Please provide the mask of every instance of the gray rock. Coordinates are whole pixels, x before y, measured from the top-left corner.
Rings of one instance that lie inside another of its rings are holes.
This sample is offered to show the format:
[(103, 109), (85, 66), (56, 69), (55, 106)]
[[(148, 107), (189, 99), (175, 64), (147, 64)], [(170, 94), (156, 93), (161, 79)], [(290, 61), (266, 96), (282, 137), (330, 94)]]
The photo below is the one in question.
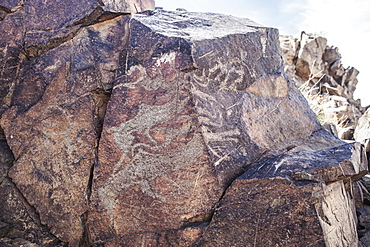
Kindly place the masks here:
[(361, 117), (358, 122), (358, 124), (355, 130), (354, 136), (355, 140), (361, 143), (365, 146), (367, 152), (370, 152), (370, 107)]
[(341, 62), (341, 56), (337, 47), (328, 46), (325, 38), (319, 36), (302, 33), (299, 39), (288, 36), (280, 36), (281, 44), (285, 65), (285, 71), (299, 87), (309, 102), (311, 107), (319, 118), (322, 124), (334, 124), (336, 128), (339, 138), (345, 140), (354, 140), (353, 135), (358, 120), (365, 111), (359, 100), (354, 101), (353, 96), (358, 81), (357, 78), (359, 71), (352, 67), (344, 68)]
[(366, 236), (361, 237), (360, 240), (359, 247), (370, 247), (370, 232), (369, 232), (364, 235)]

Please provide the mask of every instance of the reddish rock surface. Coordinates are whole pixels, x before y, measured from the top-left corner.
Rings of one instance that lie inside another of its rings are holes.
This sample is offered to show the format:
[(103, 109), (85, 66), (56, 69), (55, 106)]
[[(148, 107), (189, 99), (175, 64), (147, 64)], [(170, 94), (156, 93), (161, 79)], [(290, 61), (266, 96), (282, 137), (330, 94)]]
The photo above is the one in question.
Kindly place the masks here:
[[(154, 9), (154, 0), (127, 1), (105, 0), (52, 1), (46, 2), (36, 0), (22, 1), (24, 0), (0, 2), (0, 29), (2, 32), (2, 37), (0, 41), (0, 62), (3, 66), (2, 67), (0, 79), (0, 95), (1, 99), (0, 112), (1, 113), (12, 104), (13, 92), (20, 85), (27, 87), (24, 83), (35, 78), (27, 78), (27, 75), (22, 74), (22, 68), (28, 64), (23, 63), (29, 60), (33, 60), (48, 51), (51, 50), (72, 39), (83, 27), (108, 20), (123, 14), (134, 13)], [(38, 81), (31, 84), (37, 84), (31, 95), (27, 96), (38, 98), (40, 93), (45, 85), (50, 83), (51, 79), (41, 77)]]
[[(119, 53), (125, 45), (128, 36), (127, 27), (129, 16), (118, 15), (112, 19), (86, 27), (86, 23), (65, 29), (69, 31), (74, 30), (78, 27), (79, 31), (70, 36), (69, 41), (64, 39), (50, 46), (29, 46), (30, 50), (38, 51), (31, 56), (27, 56), (27, 48), (21, 52), (26, 52), (25, 56), (11, 53), (10, 45), (17, 45), (18, 39), (28, 44), (28, 37), (11, 34), (4, 39), (12, 39), (3, 50), (6, 68), (14, 69), (4, 71), (4, 85), (12, 83), (5, 91), (3, 101), (8, 109), (2, 116), (1, 124), (16, 161), (8, 174), (26, 200), (38, 213), (39, 221), (61, 240), (77, 247), (83, 235), (91, 181), (90, 175), (93, 165), (97, 163), (97, 147), (107, 100), (115, 72), (119, 59)], [(29, 2), (18, 12), (8, 15), (0, 24), (6, 27), (9, 20), (19, 15), (25, 17), (29, 22), (22, 22), (29, 34), (36, 34), (32, 31), (42, 25), (55, 28), (64, 21), (58, 15), (67, 14), (62, 18), (68, 18), (68, 10), (57, 4), (45, 9), (38, 5), (30, 7)], [(42, 22), (28, 12), (39, 8), (51, 15)], [(60, 12), (54, 13), (51, 8), (61, 8)], [(12, 32), (20, 32), (19, 28), (13, 27)], [(39, 41), (45, 39), (50, 41), (50, 37), (41, 37)], [(70, 14), (76, 13), (77, 7)], [(48, 23), (48, 21), (59, 23)]]
[(353, 198), (354, 182), (367, 173), (367, 161), (362, 145), (347, 144), (327, 150), (298, 152), (293, 149), (277, 157), (268, 158), (253, 166), (246, 172), (232, 183), (217, 206), (211, 223), (195, 246), (214, 246), (237, 245), (244, 242), (246, 246), (305, 246), (309, 244), (316, 246), (357, 246), (358, 240), (356, 229), (356, 210)]
[(213, 220), (196, 246), (238, 246), (241, 242), (246, 244), (242, 246), (307, 246), (307, 242), (314, 246), (325, 246), (323, 234), (316, 211), (315, 204), (320, 200), (311, 192), (322, 189), (316, 185), (311, 184), (304, 186), (296, 186), (287, 179), (279, 178), (262, 178), (258, 179), (245, 180), (239, 179), (235, 181), (228, 190), (216, 209)]
[[(99, 164), (95, 169), (92, 197), (92, 204), (88, 224), (94, 244), (134, 245), (148, 241), (154, 245), (162, 244), (160, 238), (164, 231), (172, 238), (194, 224), (210, 224), (207, 230), (213, 236), (213, 227), (217, 218), (210, 218), (216, 203), (221, 197), (222, 189), (234, 184), (239, 192), (245, 189), (245, 183), (231, 182), (251, 166), (251, 173), (259, 160), (272, 167), (274, 160), (270, 156), (279, 157), (287, 151), (303, 153), (292, 157), (295, 161), (281, 167), (289, 174), (298, 175), (311, 168), (315, 178), (323, 183), (341, 180), (343, 168), (348, 176), (357, 179), (366, 173), (367, 169), (361, 162), (351, 165), (341, 161), (352, 154), (349, 147), (342, 147), (343, 143), (323, 130), (299, 92), (282, 71), (282, 62), (278, 52), (276, 30), (259, 26), (249, 21), (230, 17), (221, 17), (216, 14), (182, 13), (181, 17), (172, 12), (160, 11), (133, 17), (130, 22), (130, 44), (123, 54), (122, 74), (115, 82), (108, 108), (99, 149)], [(310, 210), (294, 221), (293, 216), (283, 221), (287, 224), (296, 225), (308, 236), (304, 243), (331, 241), (324, 239), (324, 234), (316, 214), (315, 204), (321, 202), (312, 197), (298, 203), (298, 198), (306, 193), (314, 193), (316, 180), (312, 178), (313, 184), (293, 189), (290, 200)], [(215, 243), (240, 243), (241, 239), (235, 238), (232, 242), (228, 227), (221, 227), (222, 231)], [(328, 147), (338, 148), (338, 155), (324, 162)], [(300, 232), (294, 231), (288, 244), (299, 243)], [(275, 243), (285, 237), (285, 230), (275, 234)], [(205, 244), (210, 241), (205, 234), (197, 243)], [(299, 221), (313, 222), (304, 229)], [(236, 193), (235, 197), (241, 201), (246, 195)], [(349, 229), (355, 232), (353, 222), (349, 221)], [(238, 232), (239, 237), (247, 238), (246, 233)], [(270, 187), (281, 186), (272, 180)], [(227, 197), (220, 201), (233, 204)], [(345, 197), (343, 203), (350, 203), (351, 198)], [(355, 153), (361, 156), (363, 150), (359, 149)], [(229, 225), (221, 219), (221, 226)], [(306, 160), (309, 153), (313, 157)], [(232, 206), (230, 210), (239, 211)], [(287, 206), (288, 212), (293, 206)]]
[(355, 244), (354, 201), (350, 194), (353, 182), (366, 173), (366, 157), (360, 145), (345, 144), (323, 130), (301, 94), (284, 72), (276, 29), (263, 27), (249, 20), (216, 14), (158, 11), (149, 11), (131, 16), (123, 13), (154, 9), (153, 1), (91, 1), (42, 3), (36, 0), (23, 2), (11, 1), (0, 9), (0, 29), (6, 31), (0, 43), (0, 60), (4, 63), (0, 84), (1, 110), (0, 132), (5, 135), (0, 144), (0, 177), (1, 197), (13, 199), (0, 203), (1, 210), (6, 213), (0, 219), (0, 243), (16, 245), (33, 244), (55, 246), (181, 246), (270, 245)]

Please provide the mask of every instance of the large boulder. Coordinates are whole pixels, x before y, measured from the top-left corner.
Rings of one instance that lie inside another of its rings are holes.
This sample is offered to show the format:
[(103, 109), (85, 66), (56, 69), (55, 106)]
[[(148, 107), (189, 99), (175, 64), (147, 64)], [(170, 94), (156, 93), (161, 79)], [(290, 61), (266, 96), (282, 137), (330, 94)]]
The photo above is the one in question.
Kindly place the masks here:
[(315, 37), (309, 36), (304, 33), (302, 33), (297, 56), (295, 63), (296, 74), (305, 80), (308, 80), (315, 77), (321, 77), (324, 69), (324, 62), (322, 58), (322, 54), (324, 53), (326, 48), (327, 42), (326, 38), (320, 37)]
[(357, 184), (352, 182), (357, 180), (367, 173), (366, 157), (360, 144), (340, 144), (323, 129), (300, 141), (301, 145), (295, 146), (279, 155), (266, 158), (254, 164), (242, 175), (233, 181), (216, 207), (213, 219), (197, 243), (200, 246), (214, 246), (237, 245), (244, 242), (248, 246), (302, 246), (308, 244), (312, 244), (316, 246), (357, 246), (358, 241), (356, 229), (356, 210), (353, 198), (353, 191)]
[[(13, 95), (11, 108), (3, 114), (1, 125), (4, 129), (8, 142), (16, 161), (10, 170), (9, 175), (31, 205), (35, 207), (40, 216), (41, 222), (49, 227), (52, 233), (62, 240), (77, 246), (84, 231), (83, 216), (88, 210), (88, 199), (91, 169), (97, 162), (97, 149), (103, 115), (104, 108), (109, 97), (105, 90), (106, 84), (112, 81), (113, 72), (103, 70), (108, 68), (114, 70), (119, 58), (119, 51), (123, 49), (124, 40), (126, 36), (127, 16), (120, 16), (102, 24), (93, 25), (83, 29), (71, 40), (39, 57), (36, 61), (24, 62), (20, 73), (26, 85), (18, 84), (15, 88)], [(95, 54), (94, 50), (100, 50), (99, 54)]]
[[(278, 33), (276, 29), (262, 27), (248, 20), (213, 14), (155, 11), (157, 12), (135, 15), (130, 21), (130, 41), (127, 48), (122, 53), (122, 74), (115, 82), (108, 107), (99, 148), (99, 162), (94, 171), (91, 210), (89, 214), (88, 225), (93, 243), (107, 246), (170, 245), (168, 241), (175, 240), (176, 245), (216, 246), (257, 244), (274, 246), (289, 236), (285, 244), (357, 244), (354, 202), (350, 193), (353, 181), (357, 180), (367, 172), (366, 158), (361, 147), (343, 143), (322, 129), (315, 116), (299, 91), (284, 73), (278, 46)], [(254, 179), (247, 175), (262, 163), (274, 179)], [(340, 217), (327, 204), (332, 205), (342, 211), (341, 217), (331, 228), (323, 223), (326, 218)], [(267, 205), (275, 205), (275, 224), (269, 224), (270, 213), (265, 210)], [(258, 217), (262, 218), (265, 229), (257, 234), (252, 229), (258, 228)], [(261, 196), (251, 198), (252, 190)], [(273, 235), (272, 240), (262, 238)], [(253, 213), (245, 212), (254, 207)], [(281, 199), (277, 198), (281, 189)], [(301, 238), (302, 232), (307, 238)], [(283, 178), (289, 175), (293, 178)]]

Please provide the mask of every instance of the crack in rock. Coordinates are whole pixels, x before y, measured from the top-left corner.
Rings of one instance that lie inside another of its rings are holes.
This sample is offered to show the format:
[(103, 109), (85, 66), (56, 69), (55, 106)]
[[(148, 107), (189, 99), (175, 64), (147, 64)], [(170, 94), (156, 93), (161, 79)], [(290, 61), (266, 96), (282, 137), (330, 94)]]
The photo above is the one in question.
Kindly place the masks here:
[(25, 1), (26, 0), (20, 0), (20, 3), (14, 7), (8, 6), (0, 5), (0, 21), (4, 20), (7, 15), (11, 13), (15, 13), (16, 12), (22, 8), (23, 8)]
[[(94, 152), (95, 160), (94, 164), (91, 165), (90, 172), (89, 180), (87, 188), (87, 193), (86, 193), (88, 201), (90, 201), (92, 190), (92, 183), (94, 175), (94, 171), (95, 165), (99, 163), (98, 156), (98, 152), (101, 135), (103, 129), (103, 125), (106, 113), (107, 105), (109, 101), (111, 96), (111, 92), (100, 88), (97, 89), (90, 92), (93, 98), (94, 103), (95, 107), (93, 115), (97, 139), (96, 140), (96, 144)], [(84, 230), (80, 241), (79, 246), (92, 246), (90, 236), (87, 225), (88, 211), (81, 215), (81, 221), (83, 225)]]

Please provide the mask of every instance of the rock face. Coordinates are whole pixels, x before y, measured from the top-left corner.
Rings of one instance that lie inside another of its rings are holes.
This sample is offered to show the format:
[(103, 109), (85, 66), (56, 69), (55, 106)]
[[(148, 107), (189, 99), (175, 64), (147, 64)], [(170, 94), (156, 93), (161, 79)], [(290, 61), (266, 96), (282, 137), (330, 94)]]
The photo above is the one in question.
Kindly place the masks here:
[[(60, 241), (49, 233), (47, 229), (43, 226), (38, 218), (37, 213), (27, 202), (26, 200), (12, 181), (12, 179), (7, 176), (8, 172), (14, 161), (14, 157), (6, 141), (3, 131), (1, 129), (0, 136), (0, 199), (1, 197), (0, 206), (1, 211), (0, 218), (0, 238), (8, 237), (9, 238), (23, 238), (40, 244), (45, 246), (49, 244), (54, 245)], [(19, 245), (11, 241), (9, 242), (15, 246)]]
[[(135, 13), (150, 9), (154, 9), (154, 1), (150, 0), (131, 1), (101, 0), (63, 1), (51, 2), (45, 3), (38, 0), (32, 0), (28, 1), (21, 0), (17, 1), (9, 1), (0, 3), (0, 9), (6, 14), (0, 22), (1, 30), (4, 30), (0, 45), (1, 53), (2, 53), (0, 58), (4, 68), (2, 71), (1, 82), (1, 86), (2, 108), (11, 105), (14, 97), (12, 97), (16, 82), (23, 85), (23, 90), (29, 86), (27, 82), (35, 78), (28, 78), (23, 74), (19, 65), (24, 61), (33, 60), (48, 51), (53, 49), (70, 40), (84, 27), (111, 19), (125, 13)], [(23, 103), (30, 105), (41, 96), (39, 94), (40, 89), (50, 82), (50, 78), (40, 78), (34, 82), (35, 86), (31, 87), (33, 91), (30, 91), (27, 99), (23, 98)], [(21, 93), (25, 98), (26, 93), (22, 92), (18, 89), (15, 93)]]
[[(111, 1), (99, 1), (52, 2), (48, 4), (38, 1), (21, 1), (18, 5), (1, 7), (8, 13), (0, 23), (4, 36), (1, 40), (0, 48), (3, 67), (1, 79), (2, 112), (8, 108), (2, 117), (1, 126), (4, 130), (7, 142), (12, 151), (15, 161), (8, 174), (11, 180), (7, 179), (9, 193), (18, 193), (13, 196), (18, 198), (15, 202), (26, 206), (35, 211), (36, 219), (22, 219), (29, 228), (35, 220), (42, 229), (38, 231), (46, 232), (73, 246), (77, 246), (83, 237), (90, 193), (91, 169), (97, 162), (97, 147), (106, 105), (119, 59), (119, 54), (125, 46), (128, 38), (127, 27), (129, 16), (122, 13), (131, 13), (134, 4), (138, 10), (155, 8), (152, 1), (143, 1), (139, 6), (137, 2)], [(9, 200), (4, 206), (4, 210), (11, 206)], [(26, 237), (32, 241), (41, 239)], [(20, 190), (11, 191), (12, 186)], [(9, 237), (18, 236), (10, 233)], [(8, 210), (18, 209), (14, 206)], [(19, 205), (20, 210), (26, 211)], [(16, 229), (17, 225), (11, 225)]]
[(155, 5), (150, 1), (125, 2), (119, 1), (80, 1), (72, 8), (55, 1), (49, 6), (34, 0), (19, 3), (15, 1), (1, 7), (1, 30), (6, 30), (0, 46), (3, 65), (1, 91), (0, 185), (2, 197), (0, 223), (0, 242), (10, 245), (33, 244), (45, 246), (241, 246), (285, 246), (289, 245), (346, 246), (357, 244), (354, 191), (360, 178), (367, 172), (366, 155), (361, 145), (344, 143), (324, 130), (301, 93), (285, 73), (276, 29), (261, 26), (249, 20), (216, 14), (191, 13), (184, 11), (148, 11), (130, 16), (123, 13), (152, 9)]
[[(352, 178), (356, 180), (356, 174), (364, 175), (367, 171), (366, 156), (357, 157), (354, 153), (363, 153), (361, 144), (354, 145), (348, 144), (337, 146), (325, 130), (320, 130), (301, 142), (310, 143), (316, 140), (318, 145), (306, 146), (302, 149), (304, 145), (296, 147), (280, 155), (264, 159), (260, 162), (253, 165), (242, 175), (235, 180), (228, 189), (216, 208), (213, 220), (208, 227), (199, 242), (200, 246), (214, 246), (237, 245), (245, 242), (250, 246), (303, 246), (308, 243), (318, 246), (357, 246), (356, 213), (353, 197), (353, 188), (356, 184), (351, 183)], [(329, 149), (324, 149), (325, 145)]]
[[(222, 16), (196, 13), (178, 15), (174, 13), (162, 11), (150, 16), (136, 15), (130, 21), (130, 42), (123, 60), (124, 75), (115, 82), (105, 121), (99, 149), (99, 165), (95, 170), (93, 189), (93, 209), (90, 215), (91, 225), (101, 222), (102, 228), (95, 227), (91, 234), (99, 242), (116, 237), (133, 238), (133, 234), (147, 231), (154, 232), (180, 228), (185, 225), (205, 221), (220, 197), (223, 189), (252, 163), (270, 149), (289, 141), (307, 136), (320, 127), (311, 111), (300, 117), (293, 107), (297, 107), (302, 112), (307, 109), (307, 105), (282, 72), (281, 59), (277, 52), (277, 30), (259, 27), (251, 21)], [(270, 134), (261, 133), (262, 126), (269, 128)], [(148, 37), (148, 42), (141, 41), (143, 36)], [(281, 106), (276, 108), (276, 102)]]
[[(99, 110), (104, 104), (104, 80), (112, 80), (108, 74), (98, 73), (106, 67), (113, 66), (112, 60), (118, 60), (118, 54), (116, 49), (120, 50), (122, 43), (122, 39), (125, 35), (126, 16), (121, 16), (103, 24), (87, 27), (70, 41), (38, 58), (36, 63), (39, 68), (25, 67), (21, 72), (35, 78), (42, 78), (49, 77), (50, 81), (43, 91), (38, 92), (42, 95), (38, 101), (32, 102), (32, 107), (25, 107), (23, 98), (13, 94), (14, 104), (3, 116), (2, 125), (7, 135), (8, 143), (12, 150), (16, 160), (9, 174), (24, 195), (40, 214), (41, 221), (51, 227), (53, 233), (64, 241), (71, 242), (79, 240), (83, 233), (82, 216), (88, 209), (88, 197), (90, 171), (92, 166), (97, 163), (97, 150), (99, 130)], [(96, 56), (93, 51), (97, 49), (96, 44), (105, 43), (105, 50)], [(114, 40), (114, 34), (120, 34), (118, 38)], [(29, 86), (23, 90), (31, 90)]]
[(290, 36), (280, 36), (281, 46), (285, 63), (285, 71), (301, 89), (310, 103), (310, 105), (319, 117), (321, 122), (328, 126), (326, 128), (343, 140), (354, 140), (353, 134), (359, 119), (367, 108), (361, 107), (360, 100), (354, 100), (353, 95), (358, 82), (357, 77), (359, 71), (352, 67), (344, 68), (341, 62), (341, 57), (337, 47), (328, 46), (326, 38), (314, 35), (308, 35), (302, 31), (301, 37), (297, 40)]

